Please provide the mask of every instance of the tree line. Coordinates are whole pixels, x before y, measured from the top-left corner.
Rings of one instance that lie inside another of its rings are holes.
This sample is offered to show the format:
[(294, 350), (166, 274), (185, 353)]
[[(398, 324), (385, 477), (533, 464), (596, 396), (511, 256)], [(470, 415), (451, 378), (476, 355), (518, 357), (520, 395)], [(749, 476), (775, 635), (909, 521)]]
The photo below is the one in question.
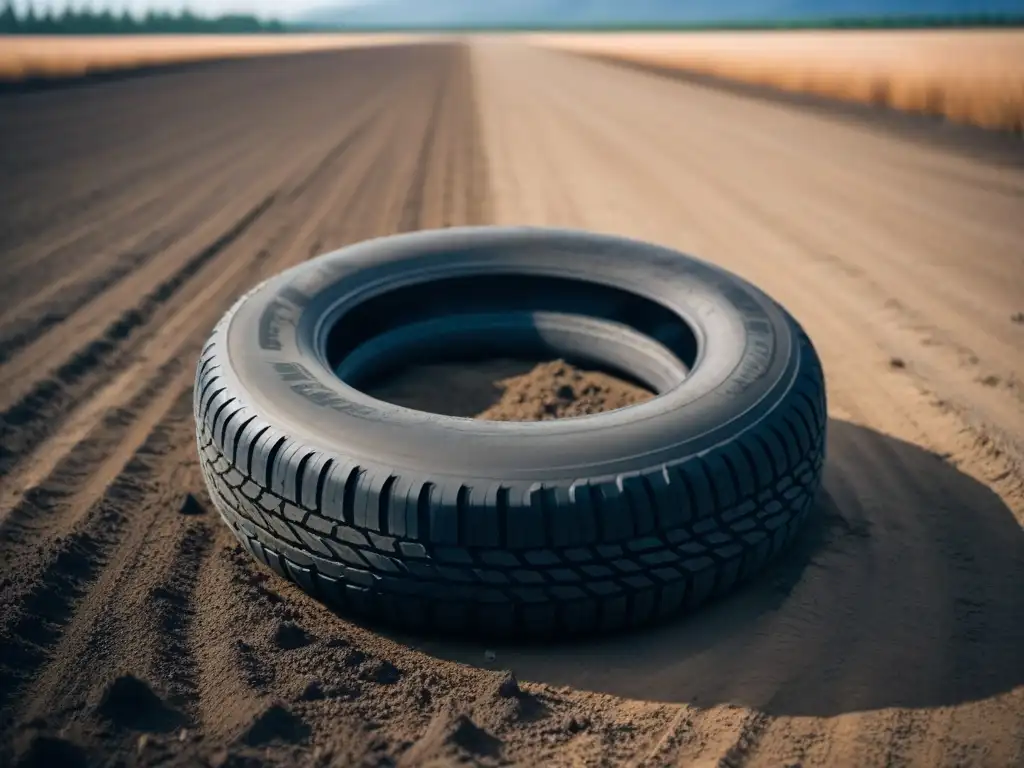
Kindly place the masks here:
[(255, 16), (236, 14), (213, 17), (202, 17), (185, 10), (175, 13), (152, 10), (141, 16), (134, 16), (127, 11), (115, 13), (108, 9), (97, 11), (90, 8), (75, 9), (70, 4), (58, 13), (48, 7), (38, 12), (31, 3), (20, 13), (9, 0), (0, 12), (0, 34), (53, 35), (122, 34), (200, 34), (204, 33), (227, 34), (280, 32), (286, 31), (285, 25), (277, 21), (263, 21)]
[[(25, 11), (19, 13), (11, 0), (7, 0), (0, 12), (0, 34), (51, 35), (128, 34), (231, 34), (321, 31), (364, 31), (391, 30), (403, 25), (388, 26), (331, 24), (286, 25), (278, 21), (264, 21), (254, 16), (238, 14), (210, 17), (198, 16), (187, 10), (176, 13), (152, 10), (141, 16), (134, 16), (126, 10), (119, 13), (106, 9), (99, 11), (88, 8), (76, 9), (69, 4), (58, 13), (49, 8), (38, 12), (30, 2)], [(453, 25), (444, 25), (437, 29), (467, 31), (562, 29), (597, 32), (672, 30), (687, 31), (719, 31), (823, 29), (884, 29), (996, 27), (1024, 27), (1024, 13), (1018, 14), (977, 14), (934, 16), (923, 15), (803, 20), (747, 21), (724, 23), (660, 24), (653, 23), (583, 24)], [(413, 28), (427, 31), (426, 26)]]

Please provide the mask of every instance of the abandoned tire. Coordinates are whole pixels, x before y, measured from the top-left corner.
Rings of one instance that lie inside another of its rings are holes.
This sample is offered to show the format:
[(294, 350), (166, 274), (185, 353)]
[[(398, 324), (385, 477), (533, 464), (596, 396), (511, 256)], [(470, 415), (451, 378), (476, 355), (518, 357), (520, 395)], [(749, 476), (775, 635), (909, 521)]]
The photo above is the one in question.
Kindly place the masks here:
[[(311, 260), (270, 279), (239, 300), (216, 327), (198, 362), (194, 404), (202, 469), (214, 504), (241, 543), (256, 559), (340, 611), (418, 630), (511, 637), (551, 637), (603, 632), (660, 620), (694, 608), (757, 573), (788, 544), (812, 509), (825, 458), (826, 406), (822, 369), (812, 345), (793, 318), (760, 290), (722, 269), (661, 247), (625, 239), (564, 230), (468, 228), (415, 233), (365, 242)], [(658, 394), (648, 401), (602, 414), (529, 423), (493, 422), (428, 413), (384, 402), (362, 392), (367, 382), (409, 362), (484, 355), (566, 360), (636, 378)]]

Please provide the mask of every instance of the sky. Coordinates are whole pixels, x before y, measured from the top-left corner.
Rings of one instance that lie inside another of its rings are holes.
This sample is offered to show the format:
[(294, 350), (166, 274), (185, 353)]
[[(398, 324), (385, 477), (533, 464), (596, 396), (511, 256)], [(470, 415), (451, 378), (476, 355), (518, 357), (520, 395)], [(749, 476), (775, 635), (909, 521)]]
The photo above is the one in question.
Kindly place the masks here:
[[(325, 6), (335, 10), (346, 5), (371, 5), (382, 0), (70, 0), (71, 5), (77, 8), (88, 6), (94, 9), (108, 8), (117, 14), (126, 9), (138, 16), (150, 9), (178, 11), (186, 7), (193, 12), (205, 16), (214, 16), (230, 13), (254, 14), (265, 19), (291, 20), (302, 16), (311, 9)], [(38, 12), (48, 9), (59, 10), (67, 7), (69, 0), (13, 0), (16, 7), (23, 11), (30, 2)], [(963, 6), (977, 11), (988, 5), (1004, 10), (1003, 6), (1014, 7), (1023, 0), (968, 0), (960, 0)], [(956, 8), (956, 0), (937, 0), (936, 5), (943, 6), (952, 3)], [(911, 6), (920, 5), (921, 0), (907, 0)], [(871, 6), (877, 10), (878, 2), (872, 2)], [(628, 8), (629, 0), (622, 0)], [(0, 0), (0, 5), (6, 4), (6, 0)], [(850, 2), (844, 2), (844, 7), (850, 6)], [(741, 5), (750, 6), (749, 2)], [(484, 3), (488, 0), (477, 0)]]

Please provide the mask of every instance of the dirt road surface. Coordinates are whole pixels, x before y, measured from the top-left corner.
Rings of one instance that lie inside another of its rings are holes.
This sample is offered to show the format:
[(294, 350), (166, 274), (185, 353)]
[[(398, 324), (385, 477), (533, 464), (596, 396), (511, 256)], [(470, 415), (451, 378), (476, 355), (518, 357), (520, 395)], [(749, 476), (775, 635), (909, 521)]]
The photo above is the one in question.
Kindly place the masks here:
[[(0, 93), (0, 764), (330, 765), (519, 764), (524, 765), (923, 766), (1024, 765), (1024, 154), (1015, 143), (727, 93), (613, 65), (492, 39), (464, 45), (381, 48), (229, 62), (34, 93)], [(382, 634), (334, 615), (242, 554), (208, 503), (196, 460), (190, 404), (195, 361), (207, 332), (232, 300), (265, 276), (318, 253), (371, 236), (428, 227), (494, 222), (579, 227), (657, 241), (717, 262), (762, 285), (802, 321), (822, 354), (829, 386), (829, 455), (820, 511), (790, 557), (726, 601), (662, 629), (569, 646), (491, 648)], [(181, 511), (187, 491), (199, 502)]]

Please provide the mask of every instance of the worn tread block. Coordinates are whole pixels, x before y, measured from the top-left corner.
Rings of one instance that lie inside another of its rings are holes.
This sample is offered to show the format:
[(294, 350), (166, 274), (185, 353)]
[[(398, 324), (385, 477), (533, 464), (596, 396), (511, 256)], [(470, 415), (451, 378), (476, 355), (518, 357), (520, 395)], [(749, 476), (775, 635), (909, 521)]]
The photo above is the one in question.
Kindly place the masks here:
[(500, 485), (492, 483), (471, 487), (466, 505), (461, 518), (462, 532), (460, 538), (465, 547), (497, 547), (500, 542), (498, 519), (496, 511), (498, 493)]
[(274, 494), (291, 503), (297, 503), (296, 482), (299, 461), (309, 452), (298, 441), (287, 441), (278, 452), (271, 473), (271, 481), (269, 488)]
[(671, 469), (681, 478), (682, 488), (686, 494), (689, 508), (693, 510), (691, 520), (703, 521), (704, 518), (718, 514), (718, 510), (707, 475), (701, 467), (699, 459), (693, 458)]
[(658, 600), (659, 590), (648, 588), (637, 592), (633, 595), (632, 600), (630, 620), (630, 624), (634, 626), (644, 625), (654, 618)]
[[(587, 482), (574, 481), (567, 491), (569, 500), (566, 517), (573, 532), (571, 541), (567, 535), (565, 546), (587, 545), (597, 543), (597, 524), (591, 488)], [(559, 523), (554, 526), (559, 530)]]
[(603, 482), (596, 485), (592, 485), (593, 493), (592, 497), (600, 520), (600, 527), (603, 532), (603, 541), (610, 543), (626, 540), (634, 536), (634, 527), (630, 518), (628, 501), (615, 482)]
[(353, 495), (354, 499), (352, 515), (352, 525), (366, 531), (381, 531), (379, 512), (385, 484), (390, 478), (390, 473), (377, 469), (367, 469), (360, 472), (357, 479)]
[(273, 531), (285, 541), (294, 544), (301, 544), (297, 535), (283, 519), (270, 515), (266, 519)]
[(322, 493), (321, 478), (326, 479), (325, 475), (330, 459), (320, 452), (313, 452), (311, 457), (303, 467), (301, 475), (298, 479), (297, 495), (301, 497), (301, 506), (310, 511), (319, 512), (318, 493)]
[(461, 500), (464, 494), (463, 486), (451, 484), (440, 487), (440, 493), (432, 495), (429, 507), (430, 541), (434, 544), (456, 546), (460, 544), (459, 535), (460, 530)]
[(330, 559), (334, 559), (334, 554), (327, 546), (322, 539), (314, 534), (296, 526), (293, 530), (297, 533), (303, 544), (312, 551), (325, 557)]

